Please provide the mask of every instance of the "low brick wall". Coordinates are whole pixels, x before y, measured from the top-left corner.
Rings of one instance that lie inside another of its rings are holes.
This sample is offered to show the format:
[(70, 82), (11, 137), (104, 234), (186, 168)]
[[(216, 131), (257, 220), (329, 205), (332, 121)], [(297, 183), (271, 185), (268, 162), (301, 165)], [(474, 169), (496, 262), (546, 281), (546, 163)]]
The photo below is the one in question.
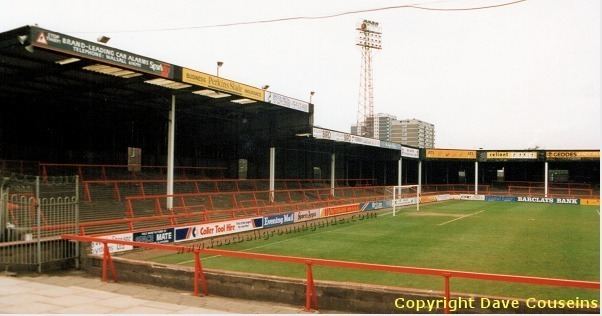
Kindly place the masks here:
[[(400, 309), (395, 307), (395, 300), (402, 297), (406, 300), (432, 300), (441, 299), (441, 294), (435, 294), (431, 292), (384, 286), (338, 282), (322, 281), (317, 280), (316, 285), (319, 309), (358, 313), (417, 313), (412, 309)], [(267, 301), (296, 305), (301, 309), (305, 302), (305, 281), (300, 279), (288, 278), (236, 272), (206, 269), (205, 274), (210, 295), (215, 295), (243, 299)], [(174, 265), (164, 265), (116, 257), (114, 259), (119, 281), (123, 281), (155, 285), (173, 289), (193, 291), (193, 268)], [(525, 301), (520, 301), (520, 307), (513, 309), (484, 309), (477, 303), (475, 308), (464, 308), (457, 311), (464, 313), (599, 313), (599, 308), (591, 309), (530, 309), (526, 307)], [(100, 276), (102, 260), (95, 256), (88, 256), (82, 262), (82, 268), (92, 274)], [(480, 298), (473, 295), (460, 295), (464, 298), (472, 298), (479, 302)], [(442, 309), (433, 309), (430, 313), (442, 313)], [(427, 313), (429, 310), (421, 310), (420, 313)]]

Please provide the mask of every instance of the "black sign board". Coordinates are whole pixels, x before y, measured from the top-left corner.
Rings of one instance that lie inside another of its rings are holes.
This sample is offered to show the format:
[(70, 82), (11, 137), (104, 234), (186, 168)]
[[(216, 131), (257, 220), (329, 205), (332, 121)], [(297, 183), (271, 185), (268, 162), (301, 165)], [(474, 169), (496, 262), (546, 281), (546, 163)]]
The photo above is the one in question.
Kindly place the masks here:
[(157, 75), (166, 78), (173, 78), (173, 65), (124, 51), (100, 44), (80, 39), (56, 32), (51, 31), (36, 27), (31, 27), (31, 44), (35, 46), (69, 54), (84, 58), (90, 59), (127, 69)]
[(158, 243), (170, 243), (174, 241), (174, 231), (173, 227), (168, 229), (165, 229), (153, 231), (145, 232), (138, 232), (133, 234), (133, 241), (137, 242)]

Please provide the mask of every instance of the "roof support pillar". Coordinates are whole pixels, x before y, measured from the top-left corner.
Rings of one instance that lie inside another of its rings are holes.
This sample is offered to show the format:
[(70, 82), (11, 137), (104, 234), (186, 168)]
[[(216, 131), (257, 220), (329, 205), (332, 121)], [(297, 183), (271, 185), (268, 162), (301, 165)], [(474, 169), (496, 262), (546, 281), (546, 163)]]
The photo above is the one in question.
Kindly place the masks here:
[(477, 195), (478, 193), (478, 184), (479, 186), (478, 177), (478, 161), (475, 161), (475, 182), (474, 180), (475, 185), (474, 190), (474, 194)]
[(545, 197), (548, 197), (548, 164), (547, 160), (544, 164), (544, 191)]
[(275, 147), (270, 147), (269, 156), (269, 199), (271, 203), (274, 202), (275, 179)]
[(331, 187), (331, 196), (335, 197), (335, 180), (336, 182), (335, 175), (335, 153), (332, 153), (331, 156), (331, 173), (330, 177)]
[(168, 125), (167, 167), (167, 186), (166, 191), (168, 196), (166, 202), (167, 209), (170, 210), (173, 208), (173, 192), (174, 184), (174, 159), (175, 125), (175, 115), (176, 99), (175, 95), (172, 95), (171, 102), (171, 108), (169, 112)]
[(398, 161), (398, 164), (397, 185), (400, 186), (402, 185), (402, 157), (400, 157)]

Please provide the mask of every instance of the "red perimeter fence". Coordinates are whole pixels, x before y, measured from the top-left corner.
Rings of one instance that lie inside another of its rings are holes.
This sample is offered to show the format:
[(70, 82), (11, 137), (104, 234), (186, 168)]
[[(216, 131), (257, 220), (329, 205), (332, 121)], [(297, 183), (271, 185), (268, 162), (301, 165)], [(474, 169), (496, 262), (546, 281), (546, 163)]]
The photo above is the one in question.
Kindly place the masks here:
[(103, 244), (102, 269), (102, 278), (104, 282), (108, 281), (108, 274), (111, 273), (113, 281), (118, 281), (117, 273), (108, 246), (109, 244), (126, 245), (147, 249), (157, 249), (171, 251), (179, 253), (193, 253), (195, 265), (193, 283), (193, 292), (195, 296), (199, 296), (199, 284), (202, 289), (204, 296), (208, 295), (209, 291), (203, 269), (200, 255), (204, 254), (255, 260), (262, 260), (306, 265), (306, 276), (305, 311), (318, 310), (318, 299), (313, 276), (313, 266), (321, 266), (339, 268), (352, 269), (421, 275), (437, 276), (443, 278), (444, 288), (443, 292), (445, 301), (444, 309), (445, 313), (449, 313), (449, 302), (451, 298), (451, 278), (457, 278), (541, 285), (599, 290), (600, 282), (523, 276), (483, 273), (438, 269), (388, 265), (313, 258), (286, 256), (214, 249), (203, 249), (187, 246), (168, 245), (105, 239), (86, 236), (70, 235), (63, 235), (62, 239), (84, 242), (95, 242)]

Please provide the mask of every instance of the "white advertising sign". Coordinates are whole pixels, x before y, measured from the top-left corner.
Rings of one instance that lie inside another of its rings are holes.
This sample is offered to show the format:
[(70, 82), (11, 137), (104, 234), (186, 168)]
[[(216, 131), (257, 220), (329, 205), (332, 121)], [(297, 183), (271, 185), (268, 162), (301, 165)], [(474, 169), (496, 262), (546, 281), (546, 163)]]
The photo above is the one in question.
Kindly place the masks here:
[(414, 158), (418, 159), (419, 157), (419, 150), (417, 149), (401, 146), (401, 156), (404, 157)]
[[(98, 238), (116, 240), (129, 241), (133, 241), (133, 233), (125, 233), (121, 234), (111, 235), (98, 237)], [(132, 250), (133, 246), (129, 245), (111, 244), (109, 242), (108, 246), (110, 254), (111, 253)], [(96, 255), (102, 255), (104, 251), (103, 243), (93, 242), (91, 244), (91, 254)]]
[(295, 99), (279, 94), (267, 91), (265, 93), (265, 102), (271, 103), (277, 105), (285, 107), (304, 112), (309, 112), (309, 103), (299, 100)]
[(416, 199), (415, 197), (413, 198), (403, 198), (394, 200), (395, 206), (403, 206), (407, 205), (416, 204)]
[(310, 210), (298, 211), (294, 213), (294, 222), (300, 222), (315, 219), (320, 217), (321, 213), (321, 209), (312, 209), (314, 210)]
[(465, 200), (480, 201), (484, 201), (485, 199), (485, 197), (486, 196), (477, 194), (478, 195), (472, 194), (461, 194), (460, 196), (460, 200)]
[[(198, 225), (176, 228), (176, 241), (188, 240), (192, 240), (217, 236), (242, 232), (253, 230), (261, 227), (261, 225), (256, 225), (254, 217), (250, 219), (244, 219), (221, 222), (210, 223)], [(261, 221), (263, 218), (259, 218)]]

